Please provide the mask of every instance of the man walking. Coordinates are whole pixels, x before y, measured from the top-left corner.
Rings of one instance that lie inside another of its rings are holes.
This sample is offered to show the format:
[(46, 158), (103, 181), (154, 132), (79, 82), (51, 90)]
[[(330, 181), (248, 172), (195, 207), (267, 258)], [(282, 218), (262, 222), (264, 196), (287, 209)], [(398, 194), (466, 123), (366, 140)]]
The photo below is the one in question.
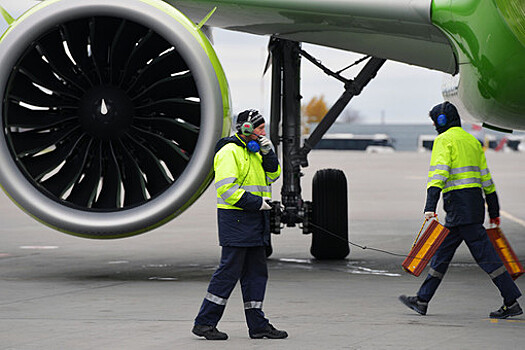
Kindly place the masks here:
[(434, 107), (429, 113), (439, 135), (434, 141), (427, 185), (427, 198), (424, 213), (426, 220), (435, 217), (437, 203), (442, 191), (446, 221), (445, 225), (450, 231), (432, 259), (428, 275), (415, 296), (400, 295), (399, 300), (410, 308), (422, 315), (426, 315), (428, 305), (444, 276), (458, 246), (465, 241), (471, 253), (480, 267), (488, 274), (503, 297), (503, 306), (498, 310), (490, 313), (489, 317), (501, 319), (522, 314), (523, 312), (517, 300), (522, 294), (505, 268), (491, 243), (483, 226), (485, 215), (484, 203), (487, 203), (491, 224), (500, 225), (499, 205), (495, 187), (488, 169), (485, 156), (479, 141), (462, 129), (459, 115), (455, 106), (447, 101)]

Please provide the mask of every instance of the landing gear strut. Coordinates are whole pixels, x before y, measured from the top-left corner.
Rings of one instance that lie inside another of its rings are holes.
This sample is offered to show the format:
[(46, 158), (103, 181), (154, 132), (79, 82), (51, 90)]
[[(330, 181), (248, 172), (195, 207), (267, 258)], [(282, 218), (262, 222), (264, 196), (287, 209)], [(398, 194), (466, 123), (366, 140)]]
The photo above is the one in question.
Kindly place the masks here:
[[(318, 259), (343, 259), (349, 254), (348, 235), (347, 188), (345, 174), (341, 170), (329, 169), (317, 171), (313, 181), (313, 202), (303, 201), (301, 194), (301, 167), (308, 167), (307, 156), (331, 126), (353, 97), (359, 94), (375, 75), (384, 63), (385, 59), (371, 57), (365, 66), (354, 80), (349, 80), (336, 73), (331, 71), (301, 49), (301, 44), (293, 41), (272, 38), (269, 45), (272, 61), (272, 86), (270, 139), (277, 149), (282, 141), (282, 172), (283, 184), (281, 192), (283, 210), (274, 210), (272, 217), (272, 233), (279, 234), (283, 226), (292, 227), (301, 223), (304, 234), (312, 233), (311, 254)], [(301, 113), (300, 72), (301, 57), (308, 59), (326, 73), (345, 83), (345, 91), (301, 147)], [(278, 134), (281, 126), (282, 134)], [(275, 203), (278, 208), (281, 203)]]

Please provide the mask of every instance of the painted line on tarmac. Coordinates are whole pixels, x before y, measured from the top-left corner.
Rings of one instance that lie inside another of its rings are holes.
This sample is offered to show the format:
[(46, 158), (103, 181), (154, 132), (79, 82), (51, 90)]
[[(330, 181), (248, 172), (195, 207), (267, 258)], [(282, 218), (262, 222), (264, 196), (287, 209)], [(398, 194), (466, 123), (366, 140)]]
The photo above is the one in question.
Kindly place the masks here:
[(33, 246), (22, 246), (18, 247), (21, 249), (34, 250), (48, 250), (57, 249), (60, 247), (56, 246), (40, 246), (37, 245)]
[(505, 211), (501, 210), (500, 211), (501, 216), (502, 216), (519, 224), (524, 227), (525, 227), (525, 221), (516, 217)]
[(517, 319), (488, 319), (492, 324), (496, 324), (500, 322), (511, 323), (525, 323), (525, 320)]

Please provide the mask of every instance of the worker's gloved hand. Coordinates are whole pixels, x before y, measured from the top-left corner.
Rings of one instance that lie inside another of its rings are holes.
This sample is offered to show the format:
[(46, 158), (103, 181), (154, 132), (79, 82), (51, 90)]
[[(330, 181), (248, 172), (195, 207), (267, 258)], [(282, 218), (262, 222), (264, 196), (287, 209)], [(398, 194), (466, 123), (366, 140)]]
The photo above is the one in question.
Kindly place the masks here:
[(270, 140), (267, 137), (263, 136), (259, 136), (258, 140), (260, 147), (260, 152), (264, 155), (268, 154), (271, 149), (272, 149), (272, 144)]
[(434, 212), (425, 212), (424, 215), (425, 220), (429, 220), (435, 217), (437, 217), (437, 214)]
[(260, 209), (258, 210), (268, 210), (272, 209), (271, 205), (269, 203), (271, 199), (269, 198), (263, 197), (262, 203)]
[(493, 225), (499, 226), (500, 224), (500, 217), (495, 217), (497, 218), (490, 218), (489, 222), (491, 223), (489, 224), (495, 224)]

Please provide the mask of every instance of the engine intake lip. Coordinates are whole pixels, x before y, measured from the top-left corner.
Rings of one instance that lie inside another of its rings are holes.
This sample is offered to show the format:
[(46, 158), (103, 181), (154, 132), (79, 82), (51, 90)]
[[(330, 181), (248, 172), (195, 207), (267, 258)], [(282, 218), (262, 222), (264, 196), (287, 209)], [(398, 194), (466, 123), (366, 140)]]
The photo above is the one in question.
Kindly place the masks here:
[[(2, 97), (0, 145), (0, 180), (5, 191), (16, 203), (32, 216), (55, 229), (87, 238), (120, 238), (144, 232), (165, 223), (185, 210), (204, 190), (210, 182), (213, 150), (216, 140), (221, 136), (225, 110), (218, 76), (223, 74), (211, 60), (193, 23), (169, 5), (157, 0), (92, 0), (81, 2), (74, 0), (60, 0), (38, 5), (16, 22), (0, 42), (0, 93)], [(90, 38), (107, 37), (142, 32), (130, 50), (150, 41), (163, 47), (155, 55), (138, 59), (140, 65), (129, 60), (127, 55), (121, 55), (119, 60), (106, 59), (105, 53), (120, 52), (114, 48), (122, 41), (111, 42), (102, 53), (94, 40), (83, 46), (86, 52), (82, 58), (74, 48), (76, 40), (68, 39), (68, 25), (77, 30), (81, 26)], [(71, 171), (75, 175), (64, 178), (63, 183), (39, 162), (36, 158), (56, 154), (55, 164), (60, 158), (66, 163), (53, 169), (60, 173), (67, 165), (83, 164), (90, 171)], [(49, 83), (50, 75), (35, 77), (23, 64), (23, 60), (34, 62), (39, 60), (52, 66), (56, 80), (51, 85), (42, 84), (42, 79)], [(37, 105), (17, 92), (28, 86), (40, 97), (47, 94), (54, 102), (47, 105)], [(61, 60), (52, 59), (48, 44), (55, 39), (54, 49), (65, 42)], [(45, 113), (50, 121), (44, 125), (24, 124)], [(180, 67), (164, 76), (154, 66), (165, 67), (170, 64)], [(131, 67), (134, 73), (122, 82), (121, 72)], [(73, 67), (64, 74), (64, 63), (73, 62)], [(25, 108), (26, 117), (11, 117)], [(27, 138), (40, 141), (38, 150)], [(119, 106), (116, 115), (112, 112), (116, 99)], [(112, 183), (104, 187), (109, 178), (119, 178)], [(178, 159), (168, 164), (170, 158)], [(181, 109), (184, 113), (172, 113)]]

